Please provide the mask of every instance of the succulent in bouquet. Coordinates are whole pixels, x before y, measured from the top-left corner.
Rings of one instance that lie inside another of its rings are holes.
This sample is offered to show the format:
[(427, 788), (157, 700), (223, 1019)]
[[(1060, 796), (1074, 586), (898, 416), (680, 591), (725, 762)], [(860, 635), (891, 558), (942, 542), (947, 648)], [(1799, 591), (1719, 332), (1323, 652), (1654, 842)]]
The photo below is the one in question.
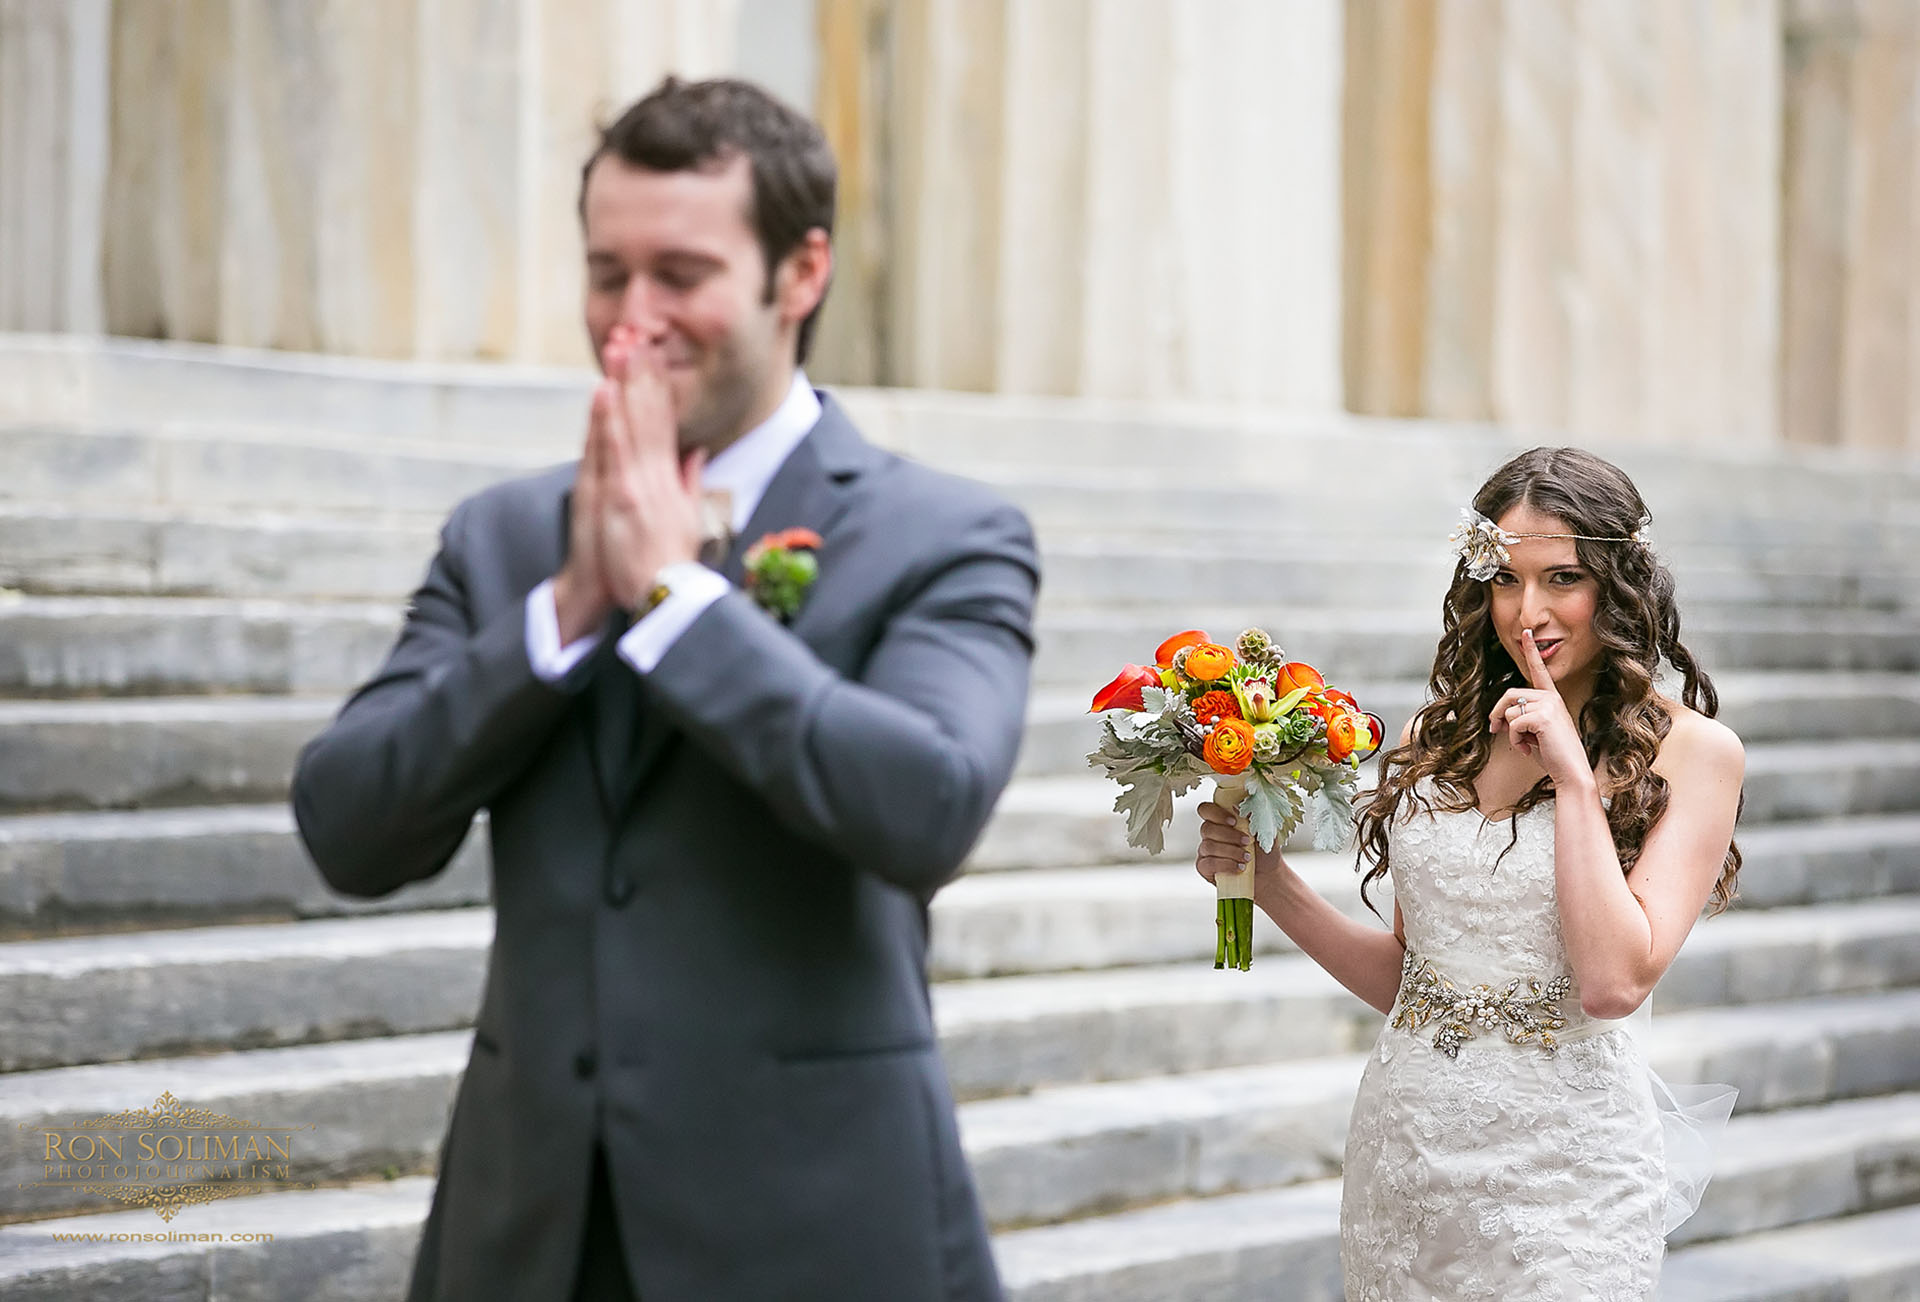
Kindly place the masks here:
[[(1126, 816), (1128, 844), (1160, 853), (1175, 799), (1209, 777), (1215, 781), (1214, 801), (1236, 811), (1263, 851), (1287, 841), (1311, 814), (1316, 850), (1339, 850), (1349, 842), (1360, 758), (1381, 746), (1384, 725), (1304, 662), (1288, 660), (1264, 629), (1243, 631), (1232, 646), (1216, 643), (1202, 630), (1186, 630), (1160, 644), (1152, 666), (1130, 665), (1094, 696), (1089, 712), (1104, 713), (1100, 745), (1088, 761), (1123, 786), (1113, 808)], [(1215, 968), (1249, 969), (1251, 960), (1253, 910), (1251, 848), (1240, 872), (1219, 874)]]

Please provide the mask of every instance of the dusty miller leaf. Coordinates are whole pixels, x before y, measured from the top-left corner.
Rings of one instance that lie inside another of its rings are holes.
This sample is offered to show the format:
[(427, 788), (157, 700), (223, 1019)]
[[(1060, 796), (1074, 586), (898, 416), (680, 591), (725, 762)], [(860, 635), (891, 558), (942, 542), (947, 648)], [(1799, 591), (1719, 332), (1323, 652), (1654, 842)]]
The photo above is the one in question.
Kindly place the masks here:
[(1353, 824), (1352, 792), (1350, 782), (1337, 775), (1327, 774), (1320, 783), (1314, 797), (1314, 848), (1318, 851), (1332, 853), (1347, 849)]
[(1247, 792), (1240, 809), (1249, 819), (1250, 830), (1264, 852), (1273, 850), (1276, 844), (1284, 844), (1298, 826), (1304, 812), (1299, 790), (1287, 779), (1272, 779), (1253, 768), (1246, 773)]

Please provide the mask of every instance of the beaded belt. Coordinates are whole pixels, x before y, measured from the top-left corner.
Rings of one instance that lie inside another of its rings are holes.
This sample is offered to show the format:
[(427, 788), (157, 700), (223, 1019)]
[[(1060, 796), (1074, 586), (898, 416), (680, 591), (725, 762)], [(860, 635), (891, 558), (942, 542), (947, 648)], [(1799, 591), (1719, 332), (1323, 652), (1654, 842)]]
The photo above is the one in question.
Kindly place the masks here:
[(1560, 1041), (1554, 1034), (1568, 1026), (1568, 1018), (1558, 1005), (1572, 990), (1572, 977), (1564, 974), (1547, 981), (1514, 979), (1502, 987), (1480, 984), (1465, 989), (1435, 971), (1431, 963), (1409, 950), (1403, 959), (1403, 976), (1391, 1026), (1419, 1032), (1430, 1022), (1438, 1024), (1433, 1046), (1454, 1059), (1463, 1044), (1485, 1031), (1500, 1031), (1508, 1042), (1518, 1045), (1536, 1045), (1550, 1056), (1556, 1053)]

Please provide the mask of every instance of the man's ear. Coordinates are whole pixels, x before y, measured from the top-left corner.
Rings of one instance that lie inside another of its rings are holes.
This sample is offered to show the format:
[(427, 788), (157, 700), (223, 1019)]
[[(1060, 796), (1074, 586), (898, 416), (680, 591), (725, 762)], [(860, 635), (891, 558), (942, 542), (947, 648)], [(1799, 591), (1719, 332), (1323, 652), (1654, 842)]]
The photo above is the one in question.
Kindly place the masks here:
[(833, 256), (829, 237), (824, 229), (816, 227), (808, 231), (797, 246), (783, 259), (776, 275), (775, 293), (782, 320), (796, 326), (820, 305), (831, 277)]

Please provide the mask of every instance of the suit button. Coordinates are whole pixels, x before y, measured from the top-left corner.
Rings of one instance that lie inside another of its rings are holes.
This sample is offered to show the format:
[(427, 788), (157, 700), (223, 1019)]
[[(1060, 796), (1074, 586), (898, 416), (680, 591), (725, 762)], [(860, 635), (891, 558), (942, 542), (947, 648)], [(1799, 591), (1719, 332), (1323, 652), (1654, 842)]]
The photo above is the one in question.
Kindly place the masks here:
[(575, 1073), (577, 1077), (584, 1080), (593, 1077), (597, 1067), (597, 1059), (595, 1053), (591, 1050), (585, 1050), (576, 1054), (573, 1064)]
[(632, 878), (622, 875), (611, 878), (607, 883), (606, 896), (609, 902), (615, 907), (622, 907), (632, 898), (635, 888)]

